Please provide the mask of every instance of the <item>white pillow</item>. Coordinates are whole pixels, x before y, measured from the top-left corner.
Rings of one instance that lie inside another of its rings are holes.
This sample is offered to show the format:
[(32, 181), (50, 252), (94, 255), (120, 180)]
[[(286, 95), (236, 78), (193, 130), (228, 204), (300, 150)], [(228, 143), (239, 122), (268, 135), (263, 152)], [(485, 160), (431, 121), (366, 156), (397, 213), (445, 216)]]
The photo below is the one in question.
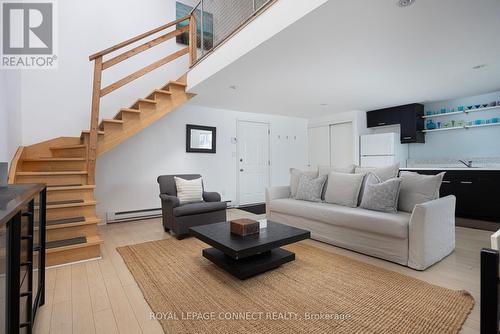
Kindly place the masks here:
[(415, 205), (419, 204), (439, 198), (439, 191), (445, 172), (440, 173), (436, 175), (423, 175), (415, 172), (401, 171), (400, 176), (402, 181), (398, 204), (398, 208), (400, 211), (413, 212)]
[(366, 174), (369, 172), (373, 173), (383, 182), (387, 180), (392, 178), (396, 178), (398, 175), (400, 165), (399, 163), (391, 165), (382, 167), (363, 167), (357, 166), (355, 169), (355, 173)]
[(331, 172), (346, 173), (354, 173), (356, 165), (352, 164), (347, 166), (342, 167), (338, 166), (325, 166), (327, 165), (322, 166), (318, 166), (318, 170), (319, 176), (326, 175), (327, 175)]
[(179, 198), (180, 204), (190, 203), (195, 202), (203, 202), (203, 190), (202, 179), (201, 177), (196, 179), (190, 180), (183, 179), (178, 177), (174, 177), (175, 182), (177, 191), (177, 197)]
[(351, 207), (356, 207), (358, 202), (358, 198), (362, 182), (364, 178), (364, 174), (352, 174), (331, 172), (328, 176), (327, 186), (325, 194), (325, 202)]
[(317, 178), (318, 176), (318, 171), (304, 171), (294, 168), (290, 168), (290, 193), (291, 198), (295, 198), (297, 191), (299, 183), (300, 178), (302, 175), (306, 175), (311, 177), (312, 178)]
[(401, 182), (401, 178), (393, 178), (383, 182), (373, 173), (366, 174), (366, 180), (364, 190), (360, 207), (365, 209), (384, 212), (397, 212), (398, 197), (400, 192)]

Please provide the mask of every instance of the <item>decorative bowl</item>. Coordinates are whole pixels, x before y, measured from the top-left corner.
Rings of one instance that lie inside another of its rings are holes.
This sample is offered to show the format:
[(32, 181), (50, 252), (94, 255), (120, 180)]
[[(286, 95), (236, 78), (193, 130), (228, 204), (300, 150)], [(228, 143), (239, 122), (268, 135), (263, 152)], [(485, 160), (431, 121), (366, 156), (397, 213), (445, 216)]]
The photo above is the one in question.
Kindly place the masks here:
[(469, 106), (467, 106), (468, 111), (469, 110), (473, 109), (473, 106), (471, 105)]
[(475, 107), (477, 109), (481, 107), (481, 105), (480, 104), (476, 104)]

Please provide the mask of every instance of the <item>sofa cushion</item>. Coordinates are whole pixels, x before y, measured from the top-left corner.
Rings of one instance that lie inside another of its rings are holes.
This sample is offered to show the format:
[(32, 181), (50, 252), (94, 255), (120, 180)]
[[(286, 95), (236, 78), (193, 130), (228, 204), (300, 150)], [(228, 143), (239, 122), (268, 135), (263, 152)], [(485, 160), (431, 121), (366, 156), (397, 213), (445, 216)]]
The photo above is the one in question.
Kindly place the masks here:
[(173, 209), (173, 215), (177, 217), (190, 215), (199, 214), (210, 212), (221, 210), (226, 210), (226, 202), (198, 202), (196, 203), (190, 203), (179, 206)]
[(269, 204), (269, 210), (295, 216), (297, 216), (330, 224), (389, 236), (404, 239), (408, 238), (408, 234), (409, 222), (411, 215), (405, 212), (390, 213), (368, 210), (360, 208), (353, 208), (334, 204), (314, 202), (308, 202), (288, 198), (272, 200)]
[(301, 200), (317, 202), (321, 201), (321, 196), (324, 185), (327, 177), (326, 175), (320, 176), (316, 178), (313, 178), (307, 175), (302, 175), (300, 178), (298, 187), (297, 192), (295, 198)]
[(401, 164), (397, 163), (392, 165), (381, 167), (363, 167), (357, 166), (355, 169), (355, 173), (360, 174), (366, 174), (370, 172), (374, 173), (381, 181), (385, 181), (389, 179), (394, 178), (398, 176), (399, 168), (400, 165)]
[(393, 178), (383, 182), (381, 182), (374, 174), (370, 173), (366, 175), (366, 181), (362, 200), (360, 207), (365, 209), (386, 212), (397, 212), (398, 199), (401, 185), (401, 179), (397, 178)]
[(328, 180), (326, 186), (325, 197), (325, 201), (329, 203), (342, 205), (352, 207), (356, 207), (358, 203), (358, 198), (362, 182), (363, 182), (364, 175), (360, 174), (352, 174), (331, 172), (328, 176)]
[(307, 175), (315, 179), (318, 175), (318, 171), (303, 171), (295, 168), (291, 168), (290, 171), (290, 194), (293, 199), (296, 195), (301, 175)]
[(398, 210), (409, 212), (411, 213), (416, 205), (439, 198), (439, 191), (445, 172), (440, 173), (436, 175), (422, 175), (415, 172), (403, 171), (399, 174), (402, 181), (398, 206)]
[(323, 175), (327, 175), (331, 173), (332, 172), (342, 173), (346, 173), (350, 174), (354, 173), (356, 165), (355, 167), (354, 163), (346, 166), (330, 166), (322, 165), (318, 166), (318, 172), (320, 176)]

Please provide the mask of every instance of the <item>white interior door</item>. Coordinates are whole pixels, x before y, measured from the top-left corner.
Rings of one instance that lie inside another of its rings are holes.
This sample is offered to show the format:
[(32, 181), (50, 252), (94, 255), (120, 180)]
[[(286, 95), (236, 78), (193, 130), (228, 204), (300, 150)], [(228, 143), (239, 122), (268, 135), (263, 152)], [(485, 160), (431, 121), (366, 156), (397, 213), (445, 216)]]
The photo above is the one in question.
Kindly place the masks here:
[(269, 185), (270, 166), (269, 143), (269, 124), (265, 123), (242, 121), (238, 121), (238, 155), (239, 191), (239, 205), (261, 203), (265, 202), (265, 190)]
[(354, 161), (354, 143), (352, 122), (345, 122), (347, 123), (342, 123), (330, 125), (330, 164), (333, 166), (338, 166), (343, 167), (352, 164)]
[(320, 165), (330, 165), (330, 140), (329, 125), (324, 126), (308, 128), (308, 140), (309, 162), (309, 168), (316, 169)]

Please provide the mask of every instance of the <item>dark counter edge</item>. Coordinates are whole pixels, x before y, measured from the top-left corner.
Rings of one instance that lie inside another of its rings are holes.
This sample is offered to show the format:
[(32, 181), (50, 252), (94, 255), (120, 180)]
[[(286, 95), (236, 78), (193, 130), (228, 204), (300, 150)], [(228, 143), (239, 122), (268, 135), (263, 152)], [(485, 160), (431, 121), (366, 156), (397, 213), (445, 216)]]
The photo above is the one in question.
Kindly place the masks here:
[(0, 226), (6, 223), (19, 211), (22, 206), (27, 204), (35, 195), (47, 187), (45, 184), (10, 184), (6, 187), (0, 188), (0, 190), (7, 189), (15, 187), (28, 187), (24, 192), (8, 202), (8, 204), (5, 210), (0, 210)]

